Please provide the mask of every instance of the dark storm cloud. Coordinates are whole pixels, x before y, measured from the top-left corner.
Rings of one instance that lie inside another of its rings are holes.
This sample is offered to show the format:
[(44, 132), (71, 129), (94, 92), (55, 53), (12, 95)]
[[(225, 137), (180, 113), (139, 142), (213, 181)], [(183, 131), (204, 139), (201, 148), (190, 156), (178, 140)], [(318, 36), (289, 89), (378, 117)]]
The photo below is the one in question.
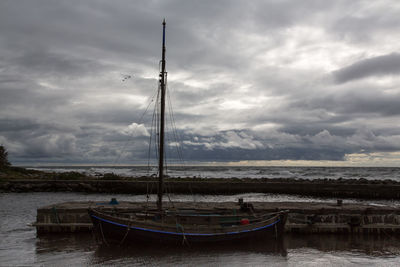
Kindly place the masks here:
[[(108, 163), (140, 161), (146, 158), (148, 138), (154, 106), (150, 105), (146, 114), (142, 117), (149, 103), (154, 104), (161, 52), (161, 20), (167, 18), (167, 65), (170, 95), (184, 156), (194, 161), (269, 160), (274, 159), (343, 160), (347, 154), (363, 152), (398, 151), (400, 131), (394, 122), (400, 120), (400, 84), (397, 76), (400, 72), (399, 37), (398, 30), (400, 13), (396, 1), (382, 1), (370, 5), (363, 1), (278, 1), (124, 1), (81, 1), (21, 0), (23, 1), (0, 1), (0, 142), (8, 147), (12, 162)], [(123, 81), (121, 75), (132, 75), (131, 79)], [(167, 141), (174, 142), (173, 135)]]
[(21, 74), (29, 73), (33, 73), (37, 75), (54, 75), (67, 77), (81, 75), (87, 75), (93, 72), (93, 70), (100, 71), (106, 68), (102, 65), (100, 63), (93, 60), (86, 59), (74, 58), (69, 55), (64, 55), (41, 50), (37, 50), (35, 51), (26, 51), (23, 55), (19, 56), (13, 60), (10, 60), (10, 62), (19, 67)]
[(351, 65), (336, 71), (333, 74), (337, 83), (343, 83), (358, 79), (367, 77), (372, 76), (395, 75), (400, 73), (400, 54), (396, 53), (392, 53), (388, 55), (379, 56), (362, 60)]
[(321, 115), (325, 112), (334, 112), (335, 116), (326, 121), (331, 124), (347, 121), (352, 117), (357, 116), (367, 118), (373, 116), (393, 116), (400, 115), (400, 107), (398, 104), (400, 100), (400, 93), (385, 93), (384, 91), (371, 88), (365, 84), (361, 87), (352, 87), (352, 90), (345, 92), (331, 93), (324, 95), (306, 97), (308, 98), (295, 100), (291, 103), (291, 107), (295, 107), (301, 109), (314, 110), (318, 110)]
[(31, 130), (39, 127), (39, 126), (36, 122), (26, 119), (17, 120), (7, 119), (0, 119), (0, 131), (3, 132), (13, 132), (17, 133), (23, 131), (31, 131)]
[(400, 22), (398, 19), (398, 7), (395, 6), (398, 4), (393, 1), (383, 1), (373, 6), (368, 7), (368, 6), (359, 5), (356, 1), (349, 5), (350, 9), (354, 8), (355, 12), (342, 12), (341, 14), (337, 14), (337, 18), (329, 26), (334, 34), (338, 35), (341, 38), (360, 44), (367, 42), (370, 42), (375, 39), (384, 38), (388, 34), (389, 34), (400, 26)]
[[(218, 136), (187, 136), (191, 141), (184, 142), (184, 147), (183, 151), (185, 156), (191, 159), (196, 159), (204, 161), (226, 161), (227, 157), (233, 160), (280, 160), (284, 159), (293, 160), (342, 160), (345, 154), (351, 152), (353, 148), (346, 149), (335, 147), (337, 144), (331, 143), (327, 143), (323, 146), (313, 143), (313, 137), (307, 136), (301, 137), (295, 142), (291, 142), (287, 135), (285, 140), (284, 133), (279, 133), (274, 136), (274, 133), (269, 133), (267, 138), (261, 134), (251, 131), (245, 131), (233, 131), (223, 132)], [(307, 145), (301, 144), (300, 140)]]
[(6, 139), (15, 156), (24, 157), (30, 157), (47, 158), (55, 156), (63, 156), (76, 153), (76, 149), (75, 147), (76, 137), (73, 135), (74, 131), (62, 124), (57, 125), (56, 123), (44, 124), (37, 121), (22, 119), (13, 119), (12, 121), (8, 120), (0, 120), (0, 134), (1, 138), (0, 142)]

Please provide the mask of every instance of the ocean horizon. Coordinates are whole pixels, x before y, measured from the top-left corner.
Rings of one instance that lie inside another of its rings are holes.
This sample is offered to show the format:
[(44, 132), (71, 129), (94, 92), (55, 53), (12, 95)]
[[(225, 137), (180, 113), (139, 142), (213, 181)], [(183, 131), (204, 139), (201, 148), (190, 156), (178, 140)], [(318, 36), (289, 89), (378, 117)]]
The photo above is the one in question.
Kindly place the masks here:
[[(378, 180), (391, 180), (400, 182), (400, 167), (329, 167), (281, 166), (218, 166), (196, 165), (168, 165), (166, 175), (176, 178), (186, 177), (207, 178), (251, 178), (255, 179), (259, 178), (278, 179), (283, 178), (316, 180), (314, 179), (355, 179)], [(118, 166), (100, 165), (83, 165), (81, 166), (25, 166), (26, 168), (49, 172), (77, 172), (92, 176), (101, 176), (107, 173), (111, 173), (126, 177), (137, 177), (150, 176), (157, 173), (157, 166), (131, 165)]]

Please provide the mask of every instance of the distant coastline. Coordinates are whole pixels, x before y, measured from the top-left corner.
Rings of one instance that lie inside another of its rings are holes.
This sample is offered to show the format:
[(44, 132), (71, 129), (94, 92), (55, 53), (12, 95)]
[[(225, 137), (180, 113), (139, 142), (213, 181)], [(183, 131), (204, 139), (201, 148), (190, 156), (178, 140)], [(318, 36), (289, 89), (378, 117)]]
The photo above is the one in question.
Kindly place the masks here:
[[(355, 179), (319, 179), (271, 178), (250, 179), (246, 178), (214, 178), (180, 177), (180, 178), (166, 178), (168, 192), (182, 194), (220, 194), (261, 193), (292, 194), (309, 196), (343, 198), (386, 199), (400, 199), (400, 182), (392, 180), (368, 180), (363, 178)], [(31, 170), (18, 167), (12, 167), (5, 171), (0, 172), (0, 192), (75, 192), (98, 193), (117, 193), (138, 194), (155, 193), (156, 183), (156, 177), (147, 176), (137, 177), (126, 177), (111, 173), (107, 173), (97, 176), (92, 176), (77, 172), (45, 172), (37, 170)]]

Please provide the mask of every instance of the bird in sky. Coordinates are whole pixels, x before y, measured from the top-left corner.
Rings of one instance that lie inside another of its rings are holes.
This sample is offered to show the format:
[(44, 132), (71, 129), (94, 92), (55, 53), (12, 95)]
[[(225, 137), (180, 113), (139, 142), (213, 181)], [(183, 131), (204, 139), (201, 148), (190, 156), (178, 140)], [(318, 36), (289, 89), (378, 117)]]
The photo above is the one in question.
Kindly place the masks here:
[(121, 74), (123, 78), (122, 79), (123, 82), (133, 77), (130, 75), (125, 74)]

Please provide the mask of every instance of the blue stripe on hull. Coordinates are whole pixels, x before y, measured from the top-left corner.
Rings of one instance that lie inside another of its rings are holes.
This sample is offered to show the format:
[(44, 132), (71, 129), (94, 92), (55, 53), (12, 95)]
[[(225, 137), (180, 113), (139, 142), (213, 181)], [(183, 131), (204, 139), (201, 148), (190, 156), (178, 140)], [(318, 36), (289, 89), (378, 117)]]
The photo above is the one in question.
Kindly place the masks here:
[(217, 236), (230, 235), (234, 235), (244, 233), (253, 232), (267, 228), (272, 226), (280, 222), (280, 218), (276, 221), (268, 225), (267, 225), (249, 230), (238, 231), (225, 233), (182, 233), (165, 231), (149, 229), (146, 228), (129, 226), (101, 218), (94, 215), (90, 215), (94, 218), (100, 221), (101, 221), (115, 225), (122, 227), (128, 227), (131, 229), (144, 231), (158, 233), (179, 236)]

